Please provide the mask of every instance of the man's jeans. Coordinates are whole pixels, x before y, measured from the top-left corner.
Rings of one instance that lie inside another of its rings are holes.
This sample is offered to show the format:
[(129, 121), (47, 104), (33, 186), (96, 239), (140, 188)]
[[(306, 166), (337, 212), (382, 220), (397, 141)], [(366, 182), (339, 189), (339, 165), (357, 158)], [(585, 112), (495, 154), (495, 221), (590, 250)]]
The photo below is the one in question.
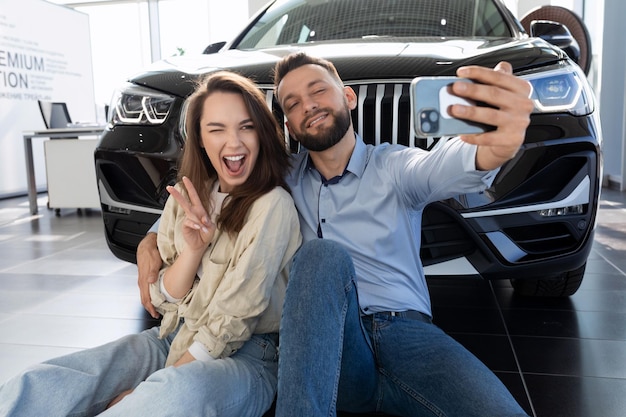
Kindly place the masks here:
[[(244, 416), (259, 417), (270, 407), (276, 392), (277, 353), (275, 343), (276, 335), (255, 335), (231, 357), (206, 363), (197, 360), (179, 367), (163, 368), (173, 335), (163, 340), (158, 339), (159, 328), (155, 327), (136, 335), (130, 335), (108, 344), (57, 358), (35, 366), (0, 386), (0, 416), (22, 417), (89, 416), (95, 415), (132, 417), (197, 416)], [(131, 388), (136, 389), (113, 408), (104, 411), (108, 403), (120, 393)]]
[(296, 256), (291, 271), (281, 325), (277, 417), (308, 416), (334, 416), (337, 409), (354, 413), (379, 412), (401, 416), (444, 416), (481, 417), (526, 416), (524, 412), (498, 378), (474, 356), (435, 325), (419, 320), (378, 314), (361, 318), (354, 281), (354, 268), (349, 255), (339, 244), (321, 238), (304, 244)]

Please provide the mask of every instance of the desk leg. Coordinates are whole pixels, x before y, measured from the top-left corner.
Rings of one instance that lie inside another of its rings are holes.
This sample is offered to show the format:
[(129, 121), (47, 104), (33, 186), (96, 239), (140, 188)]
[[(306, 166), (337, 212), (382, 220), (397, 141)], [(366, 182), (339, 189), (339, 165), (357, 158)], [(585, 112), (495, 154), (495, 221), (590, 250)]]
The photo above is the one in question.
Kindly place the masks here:
[(24, 146), (26, 162), (26, 166), (27, 182), (29, 202), (30, 213), (33, 215), (38, 213), (37, 196), (36, 181), (35, 179), (34, 162), (32, 146), (32, 137), (25, 135), (23, 139), (24, 141)]

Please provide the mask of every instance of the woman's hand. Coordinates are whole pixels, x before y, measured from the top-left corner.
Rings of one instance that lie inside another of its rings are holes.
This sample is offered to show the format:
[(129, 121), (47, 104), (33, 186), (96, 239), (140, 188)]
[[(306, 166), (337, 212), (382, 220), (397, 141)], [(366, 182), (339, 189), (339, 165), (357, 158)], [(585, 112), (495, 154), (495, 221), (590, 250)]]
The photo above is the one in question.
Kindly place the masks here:
[(186, 351), (181, 358), (177, 360), (175, 364), (172, 366), (178, 367), (187, 363), (189, 363), (195, 360), (194, 356), (188, 351)]
[(168, 185), (167, 189), (170, 194), (178, 203), (185, 212), (185, 219), (183, 222), (183, 235), (188, 249), (195, 251), (204, 251), (212, 240), (216, 229), (215, 224), (212, 222), (203, 205), (192, 182), (187, 177), (183, 177), (183, 182), (187, 191), (188, 199), (174, 187)]
[(214, 236), (216, 227), (210, 219), (191, 181), (183, 176), (183, 182), (187, 191), (188, 198), (172, 186), (167, 188), (171, 195), (179, 204), (184, 211), (185, 217), (181, 224), (183, 237), (186, 244), (184, 248), (171, 266), (164, 272), (163, 281), (166, 290), (173, 298), (182, 299), (192, 287), (201, 260)]

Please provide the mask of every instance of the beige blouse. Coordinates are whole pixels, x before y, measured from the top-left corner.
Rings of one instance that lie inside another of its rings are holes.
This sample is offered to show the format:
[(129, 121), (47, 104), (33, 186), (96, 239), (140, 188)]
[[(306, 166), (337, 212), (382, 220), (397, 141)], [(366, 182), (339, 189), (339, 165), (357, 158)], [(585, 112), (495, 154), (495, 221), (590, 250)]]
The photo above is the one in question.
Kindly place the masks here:
[[(171, 346), (166, 366), (174, 364), (185, 352), (194, 341), (202, 343), (213, 358), (229, 357), (254, 334), (278, 332), (289, 269), (292, 258), (302, 241), (297, 212), (290, 194), (279, 186), (261, 197), (252, 205), (243, 229), (233, 238), (218, 229), (201, 262), (200, 269), (202, 276), (197, 277), (189, 293), (176, 303), (168, 302), (160, 290), (159, 281), (150, 287), (152, 302), (163, 317), (160, 332), (161, 337), (165, 337), (176, 329), (183, 318), (183, 323)], [(167, 268), (171, 266), (185, 245), (182, 229), (182, 222), (185, 216), (184, 211), (172, 197), (167, 200), (160, 222), (158, 236), (158, 245), (164, 265), (160, 273), (160, 279)]]

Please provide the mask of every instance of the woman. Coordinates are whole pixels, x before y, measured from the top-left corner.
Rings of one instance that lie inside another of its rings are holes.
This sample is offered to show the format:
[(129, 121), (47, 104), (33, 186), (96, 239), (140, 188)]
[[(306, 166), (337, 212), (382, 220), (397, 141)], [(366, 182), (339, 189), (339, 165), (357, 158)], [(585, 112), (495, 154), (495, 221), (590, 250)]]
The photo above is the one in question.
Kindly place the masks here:
[(163, 315), (162, 325), (102, 346), (49, 361), (22, 374), (0, 387), (0, 415), (48, 415), (156, 416), (179, 415), (219, 416), (261, 416), (271, 405), (276, 389), (278, 327), (291, 258), (301, 243), (297, 213), (283, 179), (289, 166), (289, 156), (280, 130), (257, 87), (249, 79), (230, 72), (218, 72), (205, 79), (188, 100), (186, 119), (186, 141), (179, 172), (180, 180), (176, 186), (167, 188), (171, 195), (165, 206), (159, 228), (158, 243), (164, 264), (159, 279), (151, 289), (153, 302)]

